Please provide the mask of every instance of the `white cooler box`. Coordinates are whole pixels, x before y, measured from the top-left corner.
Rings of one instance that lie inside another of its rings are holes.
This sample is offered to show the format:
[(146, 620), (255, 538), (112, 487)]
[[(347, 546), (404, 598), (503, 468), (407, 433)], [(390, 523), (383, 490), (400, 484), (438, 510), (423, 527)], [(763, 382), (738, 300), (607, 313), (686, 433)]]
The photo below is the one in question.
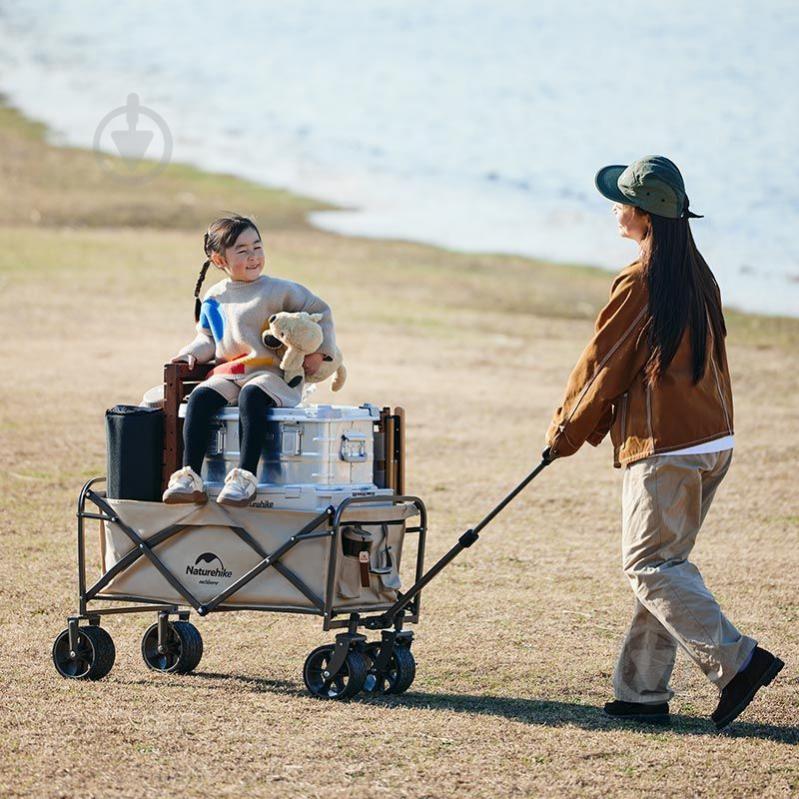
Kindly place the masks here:
[[(374, 451), (375, 425), (379, 419), (379, 409), (369, 403), (359, 407), (324, 405), (270, 409), (267, 413), (268, 421), (266, 438), (257, 476), (261, 488), (279, 486), (315, 486), (328, 490), (333, 487), (364, 491), (374, 490)], [(209, 446), (203, 466), (202, 476), (211, 493), (218, 493), (228, 472), (239, 463), (239, 410), (237, 406), (227, 406), (213, 417)], [(180, 407), (180, 416), (185, 418), (186, 404)]]

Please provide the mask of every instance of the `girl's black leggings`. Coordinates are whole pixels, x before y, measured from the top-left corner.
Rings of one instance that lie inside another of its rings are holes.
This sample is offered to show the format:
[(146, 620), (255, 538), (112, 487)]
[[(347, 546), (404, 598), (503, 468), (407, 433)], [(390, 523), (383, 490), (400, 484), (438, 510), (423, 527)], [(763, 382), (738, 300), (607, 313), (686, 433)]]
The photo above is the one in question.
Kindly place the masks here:
[[(201, 472), (203, 461), (209, 442), (211, 417), (227, 404), (227, 400), (211, 387), (198, 386), (189, 396), (183, 431), (184, 448), (183, 465), (191, 467), (197, 474)], [(257, 386), (245, 385), (240, 392), (238, 400), (239, 414), (240, 467), (256, 474), (267, 430), (266, 410), (275, 406), (274, 400)]]

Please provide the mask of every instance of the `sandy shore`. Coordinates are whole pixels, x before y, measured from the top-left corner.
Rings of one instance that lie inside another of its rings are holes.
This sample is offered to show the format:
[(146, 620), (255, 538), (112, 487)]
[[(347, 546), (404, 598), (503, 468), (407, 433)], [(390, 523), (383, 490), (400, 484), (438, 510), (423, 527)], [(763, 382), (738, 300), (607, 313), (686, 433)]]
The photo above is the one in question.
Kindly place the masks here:
[(403, 405), (408, 411), (409, 491), (425, 498), (431, 512), (429, 561), (442, 553), (536, 463), (549, 417), (611, 282), (608, 272), (508, 257), (458, 254), (414, 244), (340, 237), (311, 229), (304, 217), (318, 202), (178, 165), (138, 188), (110, 179), (90, 152), (47, 145), (41, 128), (0, 106), (1, 311), (6, 341), (0, 436), (4, 459), (0, 520), (7, 576), (0, 584), (2, 719), (0, 794), (10, 797), (271, 796), (313, 797), (592, 796), (794, 796), (799, 794), (799, 674), (794, 656), (799, 644), (799, 519), (796, 502), (798, 320), (728, 313), (730, 358), (736, 401), (736, 454), (694, 552), (706, 580), (735, 624), (784, 658), (787, 668), (728, 732), (719, 736), (708, 721), (717, 693), (681, 652), (673, 678), (675, 722), (669, 731), (615, 727), (598, 710), (610, 694), (610, 673), (633, 606), (619, 563), (619, 472), (612, 469), (609, 442), (552, 466), (428, 591), (415, 646), (419, 676), (405, 697), (340, 704), (314, 701), (304, 693), (300, 668), (307, 652), (327, 640), (317, 620), (251, 613), (227, 614), (201, 621), (207, 651), (196, 675), (183, 678), (151, 674), (140, 660), (139, 639), (150, 617), (121, 617), (108, 622), (117, 646), (117, 662), (108, 679), (93, 685), (58, 678), (50, 661), (50, 645), (75, 607), (74, 504), (83, 480), (105, 473), (103, 411), (118, 402), (133, 402), (160, 380), (162, 365), (192, 334), (193, 287), (202, 259), (203, 227), (222, 209), (254, 214), (263, 228), (270, 273), (302, 281), (332, 304), (351, 378), (336, 402)]

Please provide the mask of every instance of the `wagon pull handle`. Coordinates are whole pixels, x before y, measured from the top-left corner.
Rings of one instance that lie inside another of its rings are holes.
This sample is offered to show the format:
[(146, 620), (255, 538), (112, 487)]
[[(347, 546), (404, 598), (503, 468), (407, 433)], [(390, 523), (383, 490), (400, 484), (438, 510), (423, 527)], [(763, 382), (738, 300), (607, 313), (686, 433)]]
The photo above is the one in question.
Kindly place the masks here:
[(468, 547), (476, 541), (479, 536), (479, 532), (493, 520), (518, 494), (522, 492), (531, 481), (547, 466), (555, 460), (551, 457), (549, 447), (542, 454), (542, 462), (529, 474), (491, 511), (473, 528), (464, 533), (458, 541), (463, 543), (464, 547)]

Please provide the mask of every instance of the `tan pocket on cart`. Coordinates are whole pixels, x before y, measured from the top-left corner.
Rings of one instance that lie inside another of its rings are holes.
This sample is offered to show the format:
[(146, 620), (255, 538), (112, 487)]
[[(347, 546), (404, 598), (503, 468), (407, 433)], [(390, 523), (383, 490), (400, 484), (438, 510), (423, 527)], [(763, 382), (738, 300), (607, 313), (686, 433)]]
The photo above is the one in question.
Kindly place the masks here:
[(338, 585), (338, 592), (340, 596), (350, 599), (360, 597), (362, 589), (369, 587), (370, 552), (373, 540), (372, 534), (359, 528), (349, 527), (344, 527), (342, 531), (342, 554)]
[(343, 553), (338, 585), (338, 592), (340, 596), (350, 599), (365, 595), (373, 601), (386, 594), (392, 602), (395, 597), (395, 593), (400, 587), (399, 566), (398, 559), (391, 544), (388, 525), (373, 525), (368, 528), (359, 526), (345, 527), (342, 531), (342, 545)]
[(380, 525), (380, 532), (376, 535), (378, 542), (373, 548), (371, 559), (371, 571), (378, 576), (383, 591), (397, 591), (401, 586), (397, 560), (390, 543), (389, 525)]

